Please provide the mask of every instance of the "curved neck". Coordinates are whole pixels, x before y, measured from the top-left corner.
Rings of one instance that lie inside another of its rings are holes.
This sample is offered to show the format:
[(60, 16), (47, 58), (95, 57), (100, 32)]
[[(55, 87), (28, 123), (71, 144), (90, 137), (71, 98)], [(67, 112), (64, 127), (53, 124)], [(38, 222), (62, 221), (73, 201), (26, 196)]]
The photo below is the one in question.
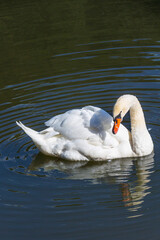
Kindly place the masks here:
[(138, 100), (137, 99), (136, 97), (130, 108), (130, 113), (131, 125), (131, 129), (132, 133), (135, 131), (140, 130), (140, 132), (143, 128), (143, 130), (147, 130), (147, 129), (146, 125), (143, 111), (141, 106)]
[(150, 154), (153, 150), (153, 143), (150, 135), (147, 129), (146, 125), (143, 111), (139, 101), (138, 100), (134, 95), (126, 94), (127, 95), (122, 95), (117, 101), (114, 107), (113, 112), (113, 117), (115, 117), (121, 112), (123, 118), (128, 111), (130, 111), (131, 131), (131, 144), (133, 152), (138, 156), (142, 156)]
[(130, 108), (131, 129), (132, 141), (132, 148), (135, 153), (140, 156), (147, 155), (151, 153), (153, 149), (153, 143), (150, 135), (147, 129), (146, 125), (143, 111), (141, 106), (137, 98), (136, 98), (134, 102), (132, 104)]

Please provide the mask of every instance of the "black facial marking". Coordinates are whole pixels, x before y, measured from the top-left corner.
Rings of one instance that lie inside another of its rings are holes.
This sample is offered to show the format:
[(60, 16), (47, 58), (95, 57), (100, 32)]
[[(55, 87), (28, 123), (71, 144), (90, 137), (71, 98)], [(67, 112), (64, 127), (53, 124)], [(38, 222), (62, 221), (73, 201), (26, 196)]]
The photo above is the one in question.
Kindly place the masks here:
[(117, 118), (120, 119), (122, 119), (121, 115), (122, 111), (113, 119), (114, 121), (115, 122)]

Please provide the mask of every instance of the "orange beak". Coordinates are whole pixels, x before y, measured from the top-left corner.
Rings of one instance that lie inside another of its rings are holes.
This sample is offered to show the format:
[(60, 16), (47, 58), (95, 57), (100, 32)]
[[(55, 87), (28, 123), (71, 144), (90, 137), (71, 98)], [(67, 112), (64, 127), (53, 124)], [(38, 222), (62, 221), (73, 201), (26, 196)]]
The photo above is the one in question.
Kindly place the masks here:
[(112, 130), (113, 134), (117, 134), (120, 124), (122, 119), (120, 118), (116, 118), (114, 121), (114, 125)]

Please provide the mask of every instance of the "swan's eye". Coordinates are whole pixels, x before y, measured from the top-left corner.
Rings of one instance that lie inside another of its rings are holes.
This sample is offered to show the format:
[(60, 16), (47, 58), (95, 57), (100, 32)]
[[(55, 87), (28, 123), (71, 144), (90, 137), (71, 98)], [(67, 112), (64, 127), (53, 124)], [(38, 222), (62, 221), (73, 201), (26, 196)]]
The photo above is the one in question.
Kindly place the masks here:
[(120, 112), (114, 119), (114, 123), (117, 119), (121, 119), (122, 122), (122, 111), (120, 111)]

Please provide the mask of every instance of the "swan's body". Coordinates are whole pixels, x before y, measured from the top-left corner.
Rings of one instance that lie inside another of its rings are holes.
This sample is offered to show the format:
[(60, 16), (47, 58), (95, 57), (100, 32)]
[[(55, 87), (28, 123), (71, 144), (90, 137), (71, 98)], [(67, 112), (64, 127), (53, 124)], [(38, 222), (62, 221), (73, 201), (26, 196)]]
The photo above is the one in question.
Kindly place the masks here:
[[(65, 113), (54, 117), (45, 123), (48, 128), (40, 132), (37, 132), (25, 126), (20, 122), (17, 123), (33, 141), (39, 150), (46, 155), (55, 156), (72, 160), (87, 160), (91, 159), (98, 160), (103, 160), (119, 158), (134, 157), (149, 155), (153, 150), (153, 143), (146, 126), (143, 112), (140, 104), (137, 98), (132, 95), (122, 95), (117, 101), (114, 107), (113, 114), (114, 119), (106, 112), (98, 107), (88, 106), (81, 109), (76, 109), (68, 111)], [(114, 120), (122, 119), (130, 109), (131, 129), (131, 134), (121, 123), (119, 130), (113, 131)]]

